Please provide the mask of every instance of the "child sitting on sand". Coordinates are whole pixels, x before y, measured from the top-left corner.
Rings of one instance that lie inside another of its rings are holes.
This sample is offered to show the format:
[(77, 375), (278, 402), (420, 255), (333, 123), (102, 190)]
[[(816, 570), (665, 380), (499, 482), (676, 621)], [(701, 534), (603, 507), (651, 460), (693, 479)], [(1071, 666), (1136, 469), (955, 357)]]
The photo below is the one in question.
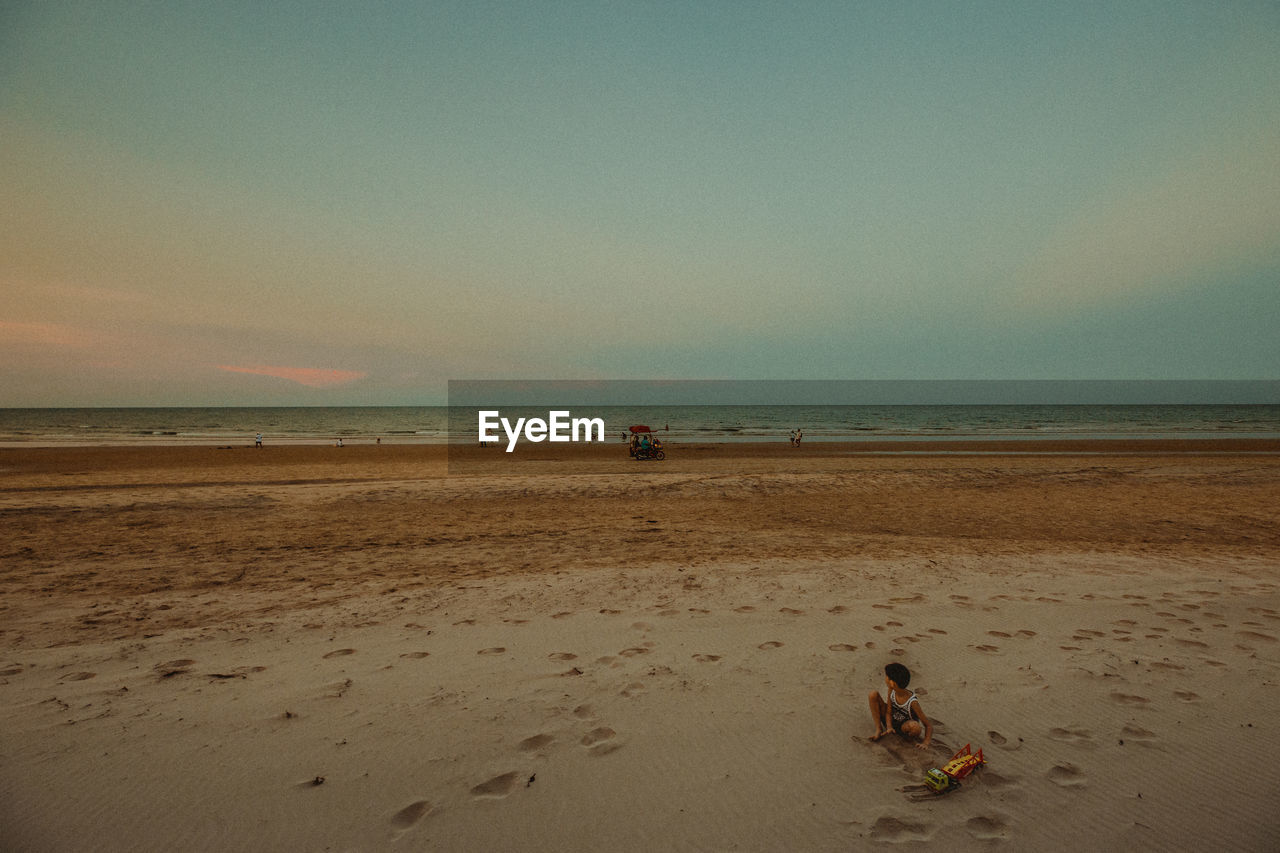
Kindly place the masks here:
[(907, 690), (911, 675), (906, 666), (895, 662), (885, 666), (885, 683), (888, 689), (888, 700), (883, 699), (877, 690), (869, 693), (870, 708), (877, 730), (870, 740), (878, 740), (892, 731), (907, 739), (923, 738), (916, 746), (921, 749), (927, 749), (931, 742), (933, 727), (914, 692)]

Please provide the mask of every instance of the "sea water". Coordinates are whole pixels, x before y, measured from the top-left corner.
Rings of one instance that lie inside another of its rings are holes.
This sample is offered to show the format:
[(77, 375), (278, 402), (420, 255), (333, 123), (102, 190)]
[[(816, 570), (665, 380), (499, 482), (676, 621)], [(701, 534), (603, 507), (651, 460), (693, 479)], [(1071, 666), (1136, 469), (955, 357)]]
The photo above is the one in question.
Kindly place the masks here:
[[(1077, 438), (1280, 438), (1280, 405), (764, 405), (568, 406), (574, 416), (603, 418), (607, 441), (619, 440), (631, 425), (645, 425), (662, 432), (664, 440), (679, 442), (786, 441), (791, 430), (803, 430), (805, 441), (991, 440)], [(427, 443), (474, 442), (477, 438), (476, 408), (451, 410), (444, 406), (391, 406), (387, 407), (249, 407), (0, 409), (0, 445), (238, 444), (252, 441), (259, 432), (267, 443), (316, 444), (337, 442)], [(501, 410), (507, 417), (547, 417), (547, 408), (513, 407)]]

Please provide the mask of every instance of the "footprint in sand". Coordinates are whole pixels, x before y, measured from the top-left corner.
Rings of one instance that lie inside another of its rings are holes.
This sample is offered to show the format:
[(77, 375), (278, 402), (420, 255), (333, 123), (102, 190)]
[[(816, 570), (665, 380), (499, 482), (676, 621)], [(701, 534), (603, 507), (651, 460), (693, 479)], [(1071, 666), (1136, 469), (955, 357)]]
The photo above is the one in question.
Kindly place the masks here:
[(470, 792), (475, 798), (502, 798), (508, 795), (513, 789), (519, 774), (515, 772), (510, 772), (492, 778), (472, 788)]
[(903, 627), (903, 623), (896, 621), (891, 620), (886, 622), (887, 625), (893, 627)]
[(605, 615), (620, 615), (623, 611), (608, 608), (604, 608), (599, 611), (600, 614)]
[(864, 643), (864, 647), (868, 649), (875, 649), (877, 644), (873, 641), (868, 641)]
[(574, 716), (580, 719), (591, 719), (595, 714), (593, 706), (586, 704), (575, 707), (572, 712)]
[(707, 609), (699, 608), (688, 608), (689, 612), (693, 613), (700, 616), (705, 615), (710, 615), (711, 611)]
[(432, 811), (432, 805), (429, 801), (422, 800), (413, 803), (400, 810), (391, 819), (392, 825), (401, 830), (406, 830), (426, 816)]
[(981, 644), (983, 645), (970, 646), (970, 648), (986, 653), (994, 653), (999, 651), (999, 647), (987, 644)]
[(769, 650), (782, 647), (784, 644), (779, 641), (767, 641), (758, 645), (757, 648), (764, 650)]
[(786, 615), (790, 615), (794, 616), (803, 615), (805, 611), (791, 608), (787, 607), (779, 608), (779, 612)]
[(875, 840), (890, 842), (928, 841), (932, 834), (932, 828), (926, 823), (904, 820), (890, 816), (885, 816), (876, 820), (870, 831), (870, 837)]
[(551, 744), (555, 740), (554, 735), (543, 733), (532, 736), (520, 742), (517, 748), (523, 752), (535, 752), (540, 750)]
[(1003, 639), (1011, 639), (1011, 635), (1007, 633), (1000, 631), (986, 631), (987, 635), (990, 636)]
[(843, 605), (837, 605), (828, 609), (827, 613), (834, 614), (840, 614), (848, 612), (848, 608)]
[[(60, 681), (82, 681), (91, 679), (97, 676), (95, 672), (80, 672), (72, 673), (63, 677)], [(176, 670), (170, 673), (165, 673), (165, 676), (187, 671), (183, 669), (181, 670)]]
[(856, 651), (856, 647), (852, 645), (841, 643), (829, 645), (828, 648), (831, 651), (851, 652)]
[(590, 755), (599, 757), (615, 751), (621, 747), (621, 743), (615, 740), (617, 733), (611, 728), (602, 726), (592, 730), (581, 738), (580, 743), (587, 748)]
[(691, 656), (695, 661), (702, 662), (716, 662), (722, 659), (719, 655), (699, 653)]
[(620, 692), (620, 695), (626, 698), (632, 698), (645, 694), (647, 687), (641, 682), (632, 682), (624, 687)]
[(1200, 697), (1196, 693), (1189, 691), (1177, 690), (1173, 692), (1174, 697), (1182, 701), (1188, 702), (1197, 701)]
[(402, 653), (399, 657), (410, 659), (421, 659), (429, 656), (429, 652), (423, 651), (416, 652)]
[(1181, 638), (1174, 638), (1175, 642), (1185, 647), (1205, 649), (1209, 648), (1208, 644), (1200, 641)]
[(1008, 825), (1002, 818), (992, 815), (981, 815), (973, 817), (966, 821), (965, 828), (973, 838), (980, 840), (1000, 840), (1008, 838)]
[[(196, 661), (191, 659), (179, 659), (155, 665), (154, 669), (158, 673), (161, 678), (167, 678), (188, 673), (190, 668)], [(92, 677), (91, 673), (85, 677)]]
[(583, 736), (580, 741), (582, 745), (589, 748), (601, 742), (614, 738), (617, 732), (608, 727), (597, 727)]
[(478, 655), (496, 655), (503, 654), (507, 651), (505, 647), (492, 647), (476, 651)]
[(1124, 737), (1118, 742), (1122, 745), (1128, 740), (1132, 740), (1140, 743), (1147, 744), (1153, 742), (1156, 738), (1154, 733), (1144, 728), (1128, 724), (1123, 727), (1121, 733)]
[(1081, 787), (1087, 784), (1087, 780), (1083, 772), (1073, 764), (1063, 763), (1050, 768), (1046, 775), (1048, 780), (1061, 787)]
[(756, 607), (749, 605), (745, 605), (734, 608), (734, 611), (740, 613), (748, 613), (756, 611)]
[(1247, 640), (1270, 642), (1272, 643), (1277, 642), (1277, 638), (1271, 635), (1254, 631), (1237, 631), (1237, 636)]
[(1109, 695), (1112, 700), (1120, 704), (1139, 706), (1146, 706), (1149, 702), (1148, 698), (1137, 695), (1114, 692)]
[(577, 659), (577, 655), (573, 653), (563, 652), (556, 652), (548, 655), (548, 659), (559, 661), (569, 661)]
[(632, 657), (649, 653), (651, 649), (640, 647), (632, 647), (620, 651), (618, 654), (623, 657)]
[(1015, 635), (1020, 638), (1027, 639), (1037, 636), (1037, 632), (1027, 629), (1020, 629)]
[(1017, 778), (1005, 777), (993, 771), (987, 770), (983, 770), (981, 782), (984, 788), (989, 788), (995, 790), (1019, 786), (1020, 782)]
[(1150, 665), (1154, 668), (1175, 671), (1182, 671), (1186, 667), (1166, 660), (1161, 661), (1153, 661)]
[(15, 667), (0, 670), (0, 677), (5, 677), (20, 674), (23, 670), (23, 666), (19, 666)]
[(653, 624), (641, 621), (632, 624), (631, 628), (642, 631), (648, 631), (653, 629)]
[(992, 730), (987, 733), (988, 739), (994, 744), (998, 746), (1004, 746), (1007, 742), (1007, 738), (997, 731)]
[(928, 631), (930, 633), (940, 635), (946, 635), (949, 633), (942, 629), (933, 628), (929, 628)]
[(323, 656), (324, 659), (328, 659), (350, 655), (355, 653), (356, 649), (347, 648), (335, 650), (327, 653)]
[(1091, 744), (1093, 740), (1092, 734), (1088, 730), (1082, 729), (1055, 728), (1050, 730), (1049, 736), (1056, 740), (1084, 745), (1085, 744)]
[(556, 613), (551, 616), (552, 619), (562, 619), (573, 615), (573, 612), (569, 611), (563, 611)]

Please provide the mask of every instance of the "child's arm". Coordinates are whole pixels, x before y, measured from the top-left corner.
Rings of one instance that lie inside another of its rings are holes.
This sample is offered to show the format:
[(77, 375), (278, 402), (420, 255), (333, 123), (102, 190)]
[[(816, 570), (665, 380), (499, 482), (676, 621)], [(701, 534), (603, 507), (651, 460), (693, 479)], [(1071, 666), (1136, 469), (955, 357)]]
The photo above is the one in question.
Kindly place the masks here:
[(925, 713), (922, 708), (921, 704), (918, 700), (914, 703), (916, 713), (923, 728), (924, 732), (922, 741), (917, 746), (917, 748), (926, 749), (930, 746), (933, 730), (932, 722)]

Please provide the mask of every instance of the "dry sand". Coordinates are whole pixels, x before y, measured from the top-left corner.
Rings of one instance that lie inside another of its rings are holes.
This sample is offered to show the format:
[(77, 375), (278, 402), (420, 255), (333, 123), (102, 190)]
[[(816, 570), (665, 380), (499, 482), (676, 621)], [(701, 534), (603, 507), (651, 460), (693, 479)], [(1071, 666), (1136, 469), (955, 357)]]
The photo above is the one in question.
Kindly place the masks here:
[[(850, 850), (890, 843), (968, 849), (1278, 849), (1280, 725), (1275, 709), (1280, 659), (1280, 448), (1275, 442), (1035, 444), (967, 447), (980, 455), (849, 454), (850, 446), (729, 445), (674, 448), (667, 463), (630, 463), (612, 446), (577, 459), (468, 450), (467, 475), (448, 475), (442, 447), (0, 449), (0, 846), (7, 850)], [(906, 663), (937, 732), (932, 753), (890, 739), (872, 744), (867, 695), (890, 660)], [(955, 793), (915, 803), (903, 792), (967, 742), (990, 762)]]

